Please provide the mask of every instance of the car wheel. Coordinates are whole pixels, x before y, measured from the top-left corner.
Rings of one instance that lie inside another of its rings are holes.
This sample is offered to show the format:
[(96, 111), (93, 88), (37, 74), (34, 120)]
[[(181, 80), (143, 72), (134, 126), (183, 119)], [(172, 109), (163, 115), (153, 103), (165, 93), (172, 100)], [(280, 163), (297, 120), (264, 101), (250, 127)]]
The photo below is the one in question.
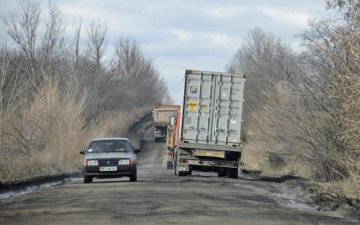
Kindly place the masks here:
[(91, 183), (93, 179), (91, 176), (88, 176), (84, 175), (84, 183)]
[(130, 181), (133, 182), (137, 181), (137, 172), (135, 171), (130, 177)]

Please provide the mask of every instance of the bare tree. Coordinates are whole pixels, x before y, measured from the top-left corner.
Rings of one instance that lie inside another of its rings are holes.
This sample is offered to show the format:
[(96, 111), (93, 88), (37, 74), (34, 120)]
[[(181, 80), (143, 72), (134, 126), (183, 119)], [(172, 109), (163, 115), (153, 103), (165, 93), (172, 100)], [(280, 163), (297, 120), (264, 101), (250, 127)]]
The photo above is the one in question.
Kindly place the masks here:
[[(319, 79), (313, 78), (319, 71), (309, 69), (312, 65), (308, 63), (315, 60), (311, 53), (307, 56), (295, 54), (286, 46), (272, 36), (264, 33), (260, 30), (250, 32), (249, 37), (243, 47), (239, 49), (229, 65), (229, 69), (234, 71), (243, 69), (248, 77), (246, 92), (245, 113), (245, 131), (251, 134), (250, 141), (258, 143), (263, 153), (272, 152), (291, 161), (297, 159), (317, 169), (318, 178), (330, 179), (345, 175), (344, 167), (335, 161), (335, 154), (336, 144), (333, 140), (336, 128), (336, 124), (329, 113), (322, 110), (328, 107), (323, 100), (324, 82), (318, 82)], [(312, 70), (315, 74), (311, 75)]]
[(47, 78), (52, 76), (56, 76), (58, 80), (62, 80), (63, 83), (68, 78), (63, 76), (63, 74), (66, 74), (64, 64), (70, 63), (66, 59), (66, 55), (67, 47), (65, 41), (65, 29), (63, 24), (62, 13), (52, 1), (49, 1), (48, 8), (48, 15), (49, 19), (45, 22), (43, 26), (45, 27), (44, 32), (42, 35), (41, 44), (38, 52), (39, 56), (40, 72), (42, 73), (42, 77)]
[(253, 140), (267, 145), (258, 145), (263, 148), (276, 149), (276, 154), (297, 159), (309, 164), (317, 170), (313, 175), (316, 179), (329, 180), (349, 178), (354, 180), (360, 191), (360, 184), (356, 181), (360, 176), (360, 137), (359, 133), (360, 117), (359, 109), (360, 101), (359, 57), (360, 47), (360, 23), (359, 16), (360, 8), (357, 2), (349, 0), (339, 1), (328, 1), (328, 7), (335, 9), (339, 12), (339, 17), (323, 19), (310, 23), (310, 29), (304, 33), (303, 38), (306, 49), (302, 54), (296, 54), (273, 37), (265, 34), (258, 30), (250, 32), (249, 37), (244, 46), (237, 51), (230, 63), (229, 70), (245, 72), (248, 76), (246, 111), (247, 109), (246, 129), (253, 131)]
[(0, 168), (6, 170), (5, 173), (10, 174), (12, 173), (8, 163), (13, 155), (8, 150), (9, 145), (10, 147), (9, 138), (7, 135), (7, 129), (12, 123), (13, 116), (16, 115), (19, 107), (19, 101), (25, 89), (25, 85), (22, 73), (14, 66), (15, 62), (13, 61), (13, 57), (7, 45), (3, 45), (0, 50), (0, 152), (2, 156), (0, 162)]
[(74, 66), (75, 70), (74, 73), (77, 74), (78, 74), (79, 70), (80, 56), (81, 52), (80, 51), (80, 41), (82, 25), (82, 21), (80, 21), (78, 26), (75, 28), (74, 37)]
[(246, 40), (242, 47), (238, 50), (231, 60), (227, 70), (241, 72), (246, 74), (248, 78), (247, 85), (246, 100), (247, 98), (246, 107), (250, 110), (258, 105), (262, 105), (264, 100), (267, 100), (262, 96), (262, 91), (274, 85), (277, 81), (286, 79), (287, 75), (283, 70), (282, 66), (286, 58), (290, 56), (291, 52), (289, 48), (279, 40), (274, 37), (273, 35), (264, 33), (261, 29), (256, 29), (250, 31)]
[[(151, 60), (146, 58), (134, 41), (127, 39), (122, 39), (115, 50), (116, 54), (112, 62), (106, 62), (106, 25), (100, 23), (91, 23), (87, 30), (88, 42), (83, 44), (81, 38), (82, 26), (81, 22), (75, 28), (73, 41), (65, 38), (65, 29), (61, 12), (51, 0), (46, 8), (41, 8), (40, 1), (32, 0), (19, 0), (19, 7), (5, 19), (6, 31), (15, 45), (11, 43), (8, 48), (0, 48), (0, 154), (0, 179), (10, 180), (35, 176), (69, 172), (77, 168), (76, 152), (84, 143), (80, 140), (87, 140), (96, 135), (100, 136), (123, 133), (139, 113), (145, 113), (146, 108), (162, 101), (167, 94), (166, 86)], [(44, 17), (40, 9), (49, 14)]]
[(145, 105), (153, 105), (157, 103), (161, 103), (167, 93), (167, 90), (163, 80), (160, 77), (153, 65), (153, 63), (150, 59), (146, 59), (134, 40), (122, 38), (118, 43), (115, 52), (115, 56), (113, 61), (112, 72), (115, 80), (119, 81), (119, 87), (122, 91), (121, 98), (123, 103), (132, 102), (134, 108), (135, 107)]
[(105, 40), (107, 28), (108, 27), (100, 22), (97, 23), (93, 22), (89, 24), (88, 30), (89, 42), (88, 46), (89, 56), (93, 59), (97, 66), (98, 70), (102, 69), (101, 68), (102, 62), (105, 52)]
[(41, 11), (40, 2), (25, 0), (19, 0), (19, 8), (11, 13), (10, 16), (5, 19), (5, 23), (7, 27), (7, 32), (12, 39), (18, 46), (25, 57), (27, 61), (29, 70), (26, 68), (23, 69), (30, 84), (36, 92), (41, 85), (44, 77), (51, 75), (56, 74), (58, 64), (54, 64), (60, 60), (54, 59), (60, 57), (64, 50), (64, 31), (61, 13), (56, 6), (56, 5), (49, 1), (49, 20), (42, 25), (40, 18), (42, 12)]
[(19, 8), (11, 14), (5, 21), (7, 27), (7, 31), (9, 35), (18, 45), (24, 54), (30, 67), (30, 72), (26, 76), (34, 89), (36, 91), (40, 84), (41, 78), (36, 75), (38, 68), (36, 57), (36, 53), (38, 45), (41, 8), (39, 3), (24, 0), (19, 2)]

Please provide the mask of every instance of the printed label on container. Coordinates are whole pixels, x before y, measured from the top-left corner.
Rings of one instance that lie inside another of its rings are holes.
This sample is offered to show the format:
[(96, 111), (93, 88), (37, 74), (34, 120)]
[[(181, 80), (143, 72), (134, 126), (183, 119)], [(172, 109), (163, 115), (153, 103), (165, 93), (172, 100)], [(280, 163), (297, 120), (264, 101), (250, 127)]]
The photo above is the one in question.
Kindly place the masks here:
[(195, 94), (197, 93), (197, 87), (195, 86), (190, 86), (190, 93)]
[(198, 106), (197, 103), (193, 102), (188, 102), (187, 105), (187, 110), (190, 112), (196, 112), (198, 110)]
[(204, 112), (202, 113), (206, 112), (206, 105), (202, 105), (201, 108), (201, 112)]

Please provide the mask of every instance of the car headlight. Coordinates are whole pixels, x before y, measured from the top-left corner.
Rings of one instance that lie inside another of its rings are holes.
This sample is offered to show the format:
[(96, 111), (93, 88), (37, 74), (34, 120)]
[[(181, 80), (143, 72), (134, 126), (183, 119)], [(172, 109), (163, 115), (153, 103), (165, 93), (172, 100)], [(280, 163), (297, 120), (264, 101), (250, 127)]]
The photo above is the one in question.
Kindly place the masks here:
[(119, 161), (118, 165), (132, 165), (133, 163), (134, 162), (130, 159), (123, 159), (119, 160)]
[(88, 160), (87, 163), (88, 166), (98, 166), (98, 160)]

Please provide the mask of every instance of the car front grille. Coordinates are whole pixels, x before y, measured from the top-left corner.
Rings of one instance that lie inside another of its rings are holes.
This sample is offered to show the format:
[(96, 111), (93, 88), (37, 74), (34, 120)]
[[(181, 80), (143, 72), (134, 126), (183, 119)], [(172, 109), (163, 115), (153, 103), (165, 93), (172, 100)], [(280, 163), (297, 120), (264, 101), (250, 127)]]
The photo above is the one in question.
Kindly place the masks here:
[(100, 159), (99, 161), (98, 159), (99, 165), (100, 166), (117, 166), (119, 161), (119, 159)]

